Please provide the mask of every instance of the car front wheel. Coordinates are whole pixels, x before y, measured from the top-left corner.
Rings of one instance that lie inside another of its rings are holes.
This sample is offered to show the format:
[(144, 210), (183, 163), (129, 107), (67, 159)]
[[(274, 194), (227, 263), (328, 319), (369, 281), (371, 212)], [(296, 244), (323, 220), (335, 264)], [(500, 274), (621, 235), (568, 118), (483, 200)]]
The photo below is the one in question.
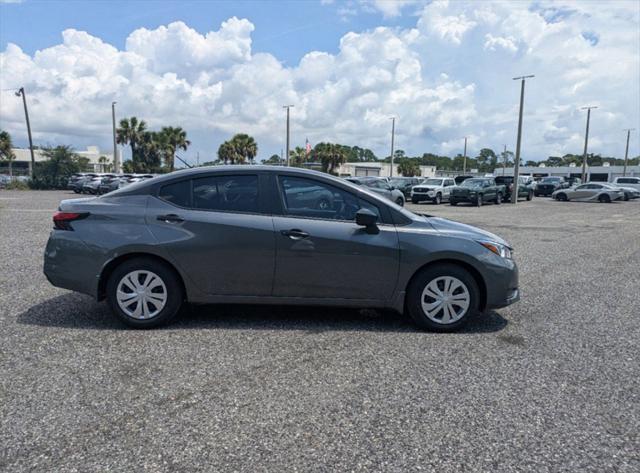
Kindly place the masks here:
[(476, 200), (475, 204), (477, 207), (481, 207), (483, 203), (483, 200), (482, 195), (478, 195), (476, 198)]
[(502, 194), (500, 193), (498, 193), (495, 201), (496, 205), (500, 205), (502, 202)]
[(473, 276), (464, 269), (456, 265), (448, 264), (439, 264), (425, 269), (418, 274), (411, 283), (407, 292), (406, 308), (412, 318), (420, 327), (434, 331), (447, 332), (456, 330), (466, 323), (469, 318), (479, 309), (479, 292), (477, 284)]
[(113, 272), (109, 278), (106, 289), (107, 299), (112, 311), (126, 324), (135, 328), (154, 328), (168, 323), (175, 318), (181, 308), (184, 298), (184, 292), (178, 276), (172, 268), (157, 260), (148, 258), (133, 258), (122, 263)]
[(438, 193), (433, 200), (433, 202), (435, 205), (439, 205), (441, 203), (442, 199), (442, 197), (440, 193)]

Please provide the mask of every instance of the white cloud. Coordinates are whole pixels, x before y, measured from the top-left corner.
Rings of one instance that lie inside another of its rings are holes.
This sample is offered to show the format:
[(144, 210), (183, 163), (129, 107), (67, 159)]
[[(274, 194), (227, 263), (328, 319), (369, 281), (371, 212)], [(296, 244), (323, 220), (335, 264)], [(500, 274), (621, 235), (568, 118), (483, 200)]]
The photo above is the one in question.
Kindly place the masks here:
[[(141, 28), (130, 33), (123, 51), (87, 33), (71, 29), (63, 31), (61, 43), (29, 55), (12, 43), (0, 55), (0, 89), (26, 87), (36, 142), (109, 145), (111, 129), (110, 103), (117, 100), (119, 116), (135, 115), (148, 121), (151, 127), (170, 124), (184, 127), (201, 157), (212, 158), (221, 140), (236, 132), (251, 132), (259, 142), (261, 159), (279, 151), (284, 137), (283, 104), (292, 104), (292, 136), (294, 144), (330, 140), (373, 148), (380, 156), (388, 152), (389, 116), (397, 116), (398, 145), (412, 155), (428, 152), (458, 153), (464, 134), (469, 136), (470, 155), (482, 147), (501, 149), (503, 142), (514, 148), (519, 86), (510, 78), (533, 72), (537, 77), (527, 83), (523, 151), (525, 159), (540, 159), (551, 153), (579, 152), (585, 117), (578, 107), (598, 100), (599, 109), (592, 114), (592, 151), (619, 156), (622, 147), (621, 128), (640, 127), (638, 9), (618, 2), (607, 8), (594, 3), (568, 4), (537, 2), (530, 7), (521, 3), (471, 4), (460, 2), (434, 2), (423, 8), (414, 28), (380, 28), (343, 35), (336, 54), (312, 50), (290, 67), (268, 53), (253, 53), (251, 37), (255, 25), (245, 19), (230, 18), (217, 29), (203, 34), (179, 21), (151, 30)], [(21, 102), (9, 90), (0, 92), (0, 127), (13, 133), (15, 142), (24, 142), (24, 120)]]

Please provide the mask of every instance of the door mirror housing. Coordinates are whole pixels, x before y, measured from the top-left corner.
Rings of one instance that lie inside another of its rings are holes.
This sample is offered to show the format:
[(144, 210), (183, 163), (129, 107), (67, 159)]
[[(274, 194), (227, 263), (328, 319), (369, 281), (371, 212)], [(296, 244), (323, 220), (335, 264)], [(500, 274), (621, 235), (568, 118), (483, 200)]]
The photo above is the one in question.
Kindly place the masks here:
[(376, 224), (377, 224), (378, 217), (375, 213), (370, 210), (365, 208), (361, 208), (356, 212), (356, 216), (355, 220), (357, 225), (362, 226), (366, 228), (368, 233), (376, 233), (378, 229)]

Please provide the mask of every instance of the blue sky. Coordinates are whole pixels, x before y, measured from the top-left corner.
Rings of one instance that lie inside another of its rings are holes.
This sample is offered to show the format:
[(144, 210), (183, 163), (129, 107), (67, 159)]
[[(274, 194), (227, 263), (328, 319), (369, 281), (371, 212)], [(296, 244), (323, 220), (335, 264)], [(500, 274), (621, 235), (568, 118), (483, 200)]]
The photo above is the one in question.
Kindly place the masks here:
[[(292, 103), (292, 143), (331, 141), (368, 147), (383, 157), (389, 148), (389, 116), (397, 116), (397, 146), (413, 156), (428, 152), (452, 155), (461, 152), (464, 135), (469, 137), (469, 154), (473, 156), (482, 148), (515, 148), (519, 87), (511, 77), (534, 73), (536, 78), (527, 83), (522, 158), (537, 160), (553, 155), (581, 152), (584, 134), (584, 105), (599, 105), (593, 115), (590, 151), (620, 157), (624, 150), (624, 128), (640, 128), (640, 2), (623, 0), (606, 2), (557, 0), (480, 2), (403, 0), (235, 1), (25, 1), (14, 3), (0, 0), (0, 89), (23, 87), (28, 91), (35, 141), (40, 144), (96, 145), (110, 150), (110, 103), (117, 100), (118, 117), (134, 115), (146, 120), (152, 130), (164, 125), (183, 126), (193, 143), (185, 158), (214, 159), (218, 145), (237, 131), (250, 133), (258, 140), (260, 160), (281, 151), (284, 141), (284, 103)], [(26, 145), (23, 110), (9, 89), (0, 91), (0, 127), (9, 131), (18, 145)], [(638, 155), (639, 130), (632, 135), (631, 155)]]

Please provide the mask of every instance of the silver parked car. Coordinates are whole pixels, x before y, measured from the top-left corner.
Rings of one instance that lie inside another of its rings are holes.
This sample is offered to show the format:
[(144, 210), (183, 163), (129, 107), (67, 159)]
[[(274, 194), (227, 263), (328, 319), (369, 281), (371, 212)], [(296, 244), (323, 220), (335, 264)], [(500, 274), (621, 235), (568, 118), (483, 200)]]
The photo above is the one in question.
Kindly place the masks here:
[(388, 178), (374, 177), (350, 177), (345, 179), (355, 184), (364, 186), (376, 193), (381, 195), (400, 206), (404, 206), (405, 200), (404, 193), (400, 190), (393, 187)]
[[(140, 328), (154, 327), (171, 321), (184, 303), (256, 303), (388, 308), (407, 313), (422, 327), (442, 331), (458, 329), (475, 313), (506, 306), (519, 300), (518, 272), (509, 243), (494, 234), (445, 219), (414, 214), (362, 186), (322, 173), (302, 169), (278, 167), (219, 166), (179, 171), (130, 185), (99, 197), (61, 201), (45, 251), (44, 274), (53, 285), (89, 294), (99, 300), (106, 299), (114, 313), (127, 324)], [(311, 195), (332, 194), (329, 206), (319, 206), (316, 199), (300, 198), (306, 187)]]
[(571, 200), (580, 201), (608, 203), (614, 201), (624, 199), (624, 193), (620, 188), (614, 187), (606, 183), (592, 182), (569, 188), (560, 189), (553, 192), (551, 197), (560, 201), (567, 201)]

